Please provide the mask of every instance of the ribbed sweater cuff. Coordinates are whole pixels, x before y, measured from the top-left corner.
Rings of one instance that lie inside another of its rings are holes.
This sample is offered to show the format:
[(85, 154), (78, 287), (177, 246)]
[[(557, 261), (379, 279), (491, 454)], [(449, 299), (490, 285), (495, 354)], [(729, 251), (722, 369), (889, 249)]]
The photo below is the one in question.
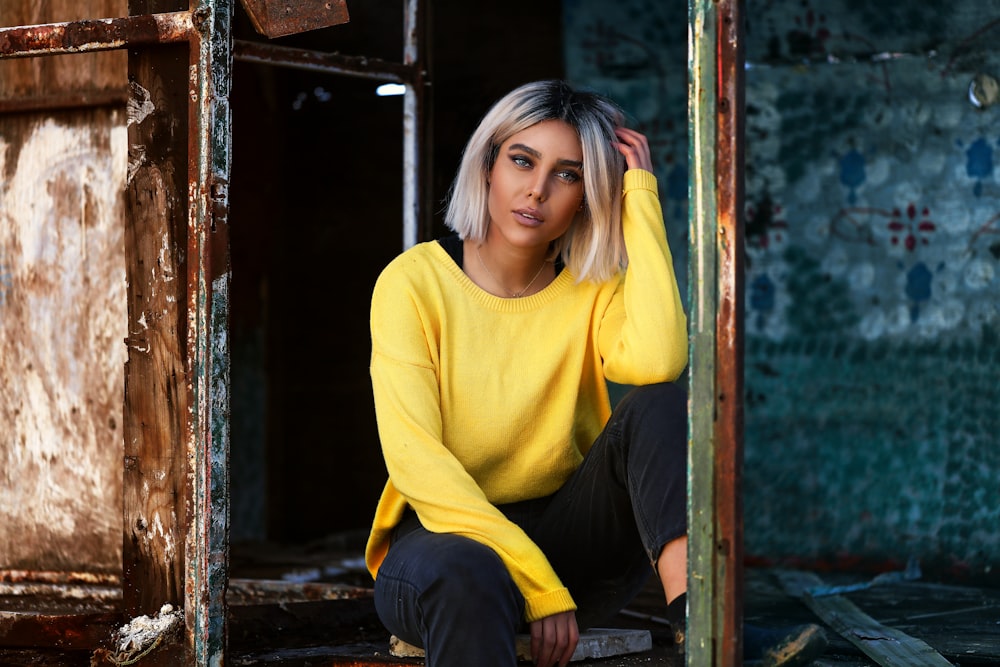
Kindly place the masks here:
[(567, 588), (561, 588), (554, 591), (530, 598), (525, 600), (525, 618), (529, 623), (551, 615), (567, 611), (576, 610), (577, 608)]
[(628, 169), (624, 174), (623, 187), (625, 192), (638, 189), (645, 189), (657, 193), (658, 191), (656, 176), (652, 173), (643, 169)]

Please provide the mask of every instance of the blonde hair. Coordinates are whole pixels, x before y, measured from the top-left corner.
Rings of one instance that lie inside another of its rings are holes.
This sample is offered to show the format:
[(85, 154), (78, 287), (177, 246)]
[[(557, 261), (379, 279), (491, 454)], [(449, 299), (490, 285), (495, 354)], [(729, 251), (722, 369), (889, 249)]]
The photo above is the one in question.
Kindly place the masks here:
[(621, 205), (625, 159), (613, 144), (618, 140), (613, 130), (624, 122), (624, 114), (616, 104), (599, 94), (575, 90), (561, 80), (548, 80), (525, 84), (515, 89), (496, 102), (486, 114), (466, 145), (457, 173), (450, 190), (444, 222), (464, 240), (484, 241), (489, 223), (487, 180), (502, 144), (514, 134), (545, 120), (561, 120), (574, 129), (580, 139), (583, 156), (584, 205), (565, 234), (554, 242), (553, 256), (560, 256), (578, 280), (606, 281), (628, 264), (621, 224)]

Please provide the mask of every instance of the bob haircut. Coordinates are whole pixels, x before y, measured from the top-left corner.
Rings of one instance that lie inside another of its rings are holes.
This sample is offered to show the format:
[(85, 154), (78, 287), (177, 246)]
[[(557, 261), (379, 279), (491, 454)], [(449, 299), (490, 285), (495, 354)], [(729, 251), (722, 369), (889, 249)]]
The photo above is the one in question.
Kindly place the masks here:
[(615, 103), (596, 93), (575, 90), (561, 80), (547, 80), (524, 84), (497, 101), (485, 115), (465, 147), (458, 171), (450, 190), (444, 221), (462, 240), (484, 241), (489, 223), (488, 201), (489, 187), (487, 182), (502, 144), (513, 135), (542, 121), (559, 119), (572, 127), (580, 138), (583, 157), (584, 205), (565, 234), (553, 243), (551, 259), (559, 256), (578, 280), (604, 281), (612, 277), (628, 264), (621, 223), (621, 206), (625, 160), (613, 142), (619, 142), (613, 130), (623, 124), (624, 114)]

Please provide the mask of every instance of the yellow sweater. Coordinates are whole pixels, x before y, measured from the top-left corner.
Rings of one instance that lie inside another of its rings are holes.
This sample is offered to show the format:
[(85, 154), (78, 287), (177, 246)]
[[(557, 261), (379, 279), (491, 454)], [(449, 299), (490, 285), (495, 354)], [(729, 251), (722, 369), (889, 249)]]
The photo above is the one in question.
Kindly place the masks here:
[(505, 563), (526, 602), (526, 620), (532, 621), (577, 607), (540, 549), (494, 506), (555, 493), (577, 467), (611, 415), (605, 379), (621, 384), (638, 385), (675, 380), (687, 364), (687, 331), (653, 174), (629, 169), (624, 178), (623, 229), (630, 264), (624, 274), (603, 283), (579, 282), (566, 268), (540, 293), (519, 299), (497, 298), (475, 285), (437, 242), (421, 243), (401, 254), (384, 269), (374, 288), (371, 310), (372, 353), (370, 369), (380, 438), (389, 478), (378, 504), (366, 552), (367, 567), (375, 577), (387, 551), (389, 534), (409, 504), (429, 531), (463, 535), (491, 547)]

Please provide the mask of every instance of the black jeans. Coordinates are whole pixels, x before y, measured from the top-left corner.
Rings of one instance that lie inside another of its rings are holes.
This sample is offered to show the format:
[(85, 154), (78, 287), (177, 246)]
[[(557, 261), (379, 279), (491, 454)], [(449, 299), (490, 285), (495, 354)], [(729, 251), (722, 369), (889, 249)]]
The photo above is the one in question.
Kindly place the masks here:
[[(624, 397), (582, 463), (562, 488), (551, 496), (498, 507), (537, 543), (578, 604), (577, 621), (581, 630), (603, 623), (628, 603), (653, 573), (652, 564), (665, 544), (686, 534), (686, 471), (687, 423), (686, 392), (675, 384), (639, 386)], [(376, 610), (388, 630), (408, 643), (425, 648), (428, 667), (513, 667), (516, 663), (514, 636), (523, 629), (524, 600), (499, 557), (489, 548), (470, 539), (452, 534), (437, 534), (424, 530), (415, 514), (410, 511), (397, 528), (374, 586)]]

